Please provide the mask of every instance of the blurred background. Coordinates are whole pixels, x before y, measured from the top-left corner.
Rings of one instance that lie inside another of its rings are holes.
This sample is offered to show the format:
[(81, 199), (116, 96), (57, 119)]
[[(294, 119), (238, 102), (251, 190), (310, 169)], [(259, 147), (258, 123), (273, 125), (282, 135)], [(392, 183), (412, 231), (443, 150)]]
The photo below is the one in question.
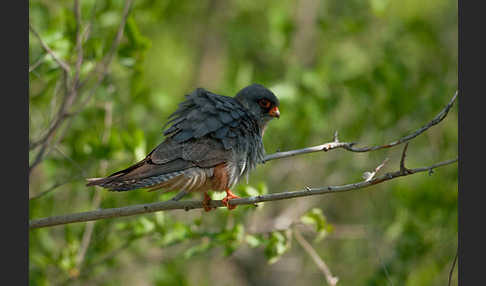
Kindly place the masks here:
[[(102, 177), (126, 167), (142, 158), (163, 140), (162, 127), (184, 96), (199, 86), (230, 97), (250, 83), (260, 83), (271, 89), (281, 100), (281, 119), (272, 121), (264, 136), (266, 153), (302, 148), (332, 141), (334, 132), (338, 131), (340, 141), (358, 142), (360, 146), (388, 143), (417, 129), (432, 119), (450, 100), (457, 88), (458, 47), (457, 0), (369, 0), (225, 1), (221, 0), (173, 1), (135, 0), (124, 18), (125, 0), (79, 0), (79, 11), (73, 1), (30, 0), (30, 25), (49, 48), (72, 68), (68, 74), (43, 48), (34, 32), (29, 32), (29, 101), (30, 131), (29, 215), (31, 219), (84, 211), (167, 200), (171, 195), (141, 190), (116, 193), (84, 186), (86, 177)], [(329, 285), (321, 271), (296, 237), (305, 239), (338, 279), (337, 285), (446, 285), (457, 248), (457, 164), (438, 168), (433, 174), (420, 173), (356, 191), (265, 203), (258, 206), (241, 206), (230, 212), (223, 208), (206, 214), (201, 210), (168, 212), (29, 230), (29, 278), (32, 285)], [(268, 162), (251, 173), (248, 184), (242, 181), (234, 191), (241, 196), (297, 190), (307, 186), (341, 185), (361, 181), (363, 172), (371, 171), (386, 158), (391, 158), (381, 172), (398, 170), (402, 146), (394, 148), (365, 153), (353, 153), (342, 150), (310, 154)], [(457, 157), (457, 105), (443, 122), (411, 141), (407, 155), (407, 167), (421, 167)], [(43, 144), (37, 144), (59, 117), (71, 80), (80, 77), (77, 92), (57, 127)], [(78, 58), (77, 35), (81, 35), (83, 61), (76, 66)], [(457, 274), (454, 270), (452, 285), (457, 285)], [(117, 43), (117, 32), (123, 22), (120, 37)]]

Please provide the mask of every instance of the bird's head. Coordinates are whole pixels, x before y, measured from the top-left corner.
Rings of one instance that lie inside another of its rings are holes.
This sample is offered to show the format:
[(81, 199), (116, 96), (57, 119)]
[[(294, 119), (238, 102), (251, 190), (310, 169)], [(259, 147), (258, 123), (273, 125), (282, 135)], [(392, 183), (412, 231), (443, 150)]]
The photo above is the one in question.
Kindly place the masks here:
[(238, 101), (250, 111), (257, 119), (261, 128), (264, 129), (266, 125), (271, 119), (280, 117), (279, 105), (279, 101), (277, 97), (270, 90), (259, 84), (253, 84), (246, 87), (239, 91), (235, 97)]

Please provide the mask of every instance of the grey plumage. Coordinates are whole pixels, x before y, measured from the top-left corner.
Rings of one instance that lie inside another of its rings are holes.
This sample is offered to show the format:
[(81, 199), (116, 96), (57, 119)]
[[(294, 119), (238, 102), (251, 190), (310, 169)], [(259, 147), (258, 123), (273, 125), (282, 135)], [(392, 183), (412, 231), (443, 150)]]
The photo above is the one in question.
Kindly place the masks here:
[(241, 90), (234, 98), (215, 94), (202, 88), (198, 89), (186, 96), (186, 100), (180, 103), (177, 110), (171, 115), (164, 128), (168, 127), (164, 132), (166, 139), (148, 154), (143, 160), (128, 168), (101, 179), (89, 179), (88, 185), (98, 185), (116, 191), (124, 191), (147, 187), (173, 189), (191, 189), (205, 191), (209, 189), (219, 188), (216, 182), (208, 182), (211, 178), (215, 177), (215, 168), (223, 163), (227, 174), (227, 189), (235, 184), (239, 178), (251, 170), (263, 160), (265, 153), (262, 141), (263, 131), (266, 124), (272, 117), (268, 115), (269, 111), (259, 106), (257, 102), (263, 98), (270, 100), (273, 106), (278, 106), (278, 99), (267, 89), (260, 85), (252, 85)]

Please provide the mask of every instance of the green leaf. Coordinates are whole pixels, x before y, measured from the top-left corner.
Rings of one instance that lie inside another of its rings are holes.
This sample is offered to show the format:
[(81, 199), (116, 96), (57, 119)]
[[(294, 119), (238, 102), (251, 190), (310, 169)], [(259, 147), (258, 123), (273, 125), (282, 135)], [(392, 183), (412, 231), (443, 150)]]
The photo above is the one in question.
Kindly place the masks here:
[(140, 236), (148, 233), (155, 229), (155, 223), (147, 218), (145, 217), (140, 217), (136, 222), (134, 226), (133, 225), (133, 230), (135, 235)]
[(281, 232), (277, 231), (271, 233), (264, 250), (264, 254), (266, 257), (269, 264), (272, 264), (278, 261), (283, 254), (290, 248), (290, 242)]
[(265, 241), (261, 235), (254, 235), (248, 234), (245, 236), (245, 240), (248, 245), (253, 248), (259, 247), (265, 243)]
[(135, 21), (133, 17), (132, 16), (127, 19), (127, 22), (125, 28), (126, 33), (130, 43), (132, 45), (137, 49), (143, 50), (147, 50), (151, 46), (151, 42), (149, 38), (146, 37), (141, 34)]
[(329, 233), (333, 230), (333, 229), (332, 225), (328, 224), (326, 218), (323, 213), (321, 209), (317, 208), (314, 208), (301, 217), (301, 222), (308, 225), (312, 225), (314, 226), (317, 233), (316, 241), (318, 241), (322, 239)]
[(268, 188), (265, 182), (259, 182), (257, 185), (257, 190), (259, 194), (260, 195), (264, 195), (268, 193)]
[(164, 225), (166, 220), (164, 212), (156, 212), (154, 215), (156, 224), (159, 226), (163, 226)]
[(244, 228), (243, 224), (239, 223), (232, 228), (232, 229), (224, 231), (217, 235), (217, 237), (218, 241), (224, 245), (225, 255), (229, 255), (235, 251), (240, 245), (245, 237)]
[(258, 190), (255, 188), (249, 185), (245, 185), (241, 187), (242, 191), (240, 191), (241, 196), (247, 197), (250, 196), (258, 196), (260, 194)]

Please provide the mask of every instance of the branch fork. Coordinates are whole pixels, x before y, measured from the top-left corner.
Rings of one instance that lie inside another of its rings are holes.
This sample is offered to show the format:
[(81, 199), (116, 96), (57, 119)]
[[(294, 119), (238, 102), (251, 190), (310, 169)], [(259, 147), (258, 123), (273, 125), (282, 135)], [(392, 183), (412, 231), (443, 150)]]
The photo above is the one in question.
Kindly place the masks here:
[(375, 170), (371, 172), (367, 172), (369, 171), (363, 173), (362, 178), (365, 179), (365, 182), (368, 182), (374, 179), (375, 175), (382, 169), (387, 162), (388, 162), (389, 158), (386, 158), (383, 162), (374, 169)]
[[(403, 150), (402, 153), (400, 164), (400, 171), (401, 173), (406, 175), (407, 174), (412, 174), (413, 172), (413, 170), (409, 169), (406, 167), (405, 166), (406, 151), (407, 151), (409, 143), (407, 142), (405, 145)], [(430, 169), (429, 173), (431, 171)]]

